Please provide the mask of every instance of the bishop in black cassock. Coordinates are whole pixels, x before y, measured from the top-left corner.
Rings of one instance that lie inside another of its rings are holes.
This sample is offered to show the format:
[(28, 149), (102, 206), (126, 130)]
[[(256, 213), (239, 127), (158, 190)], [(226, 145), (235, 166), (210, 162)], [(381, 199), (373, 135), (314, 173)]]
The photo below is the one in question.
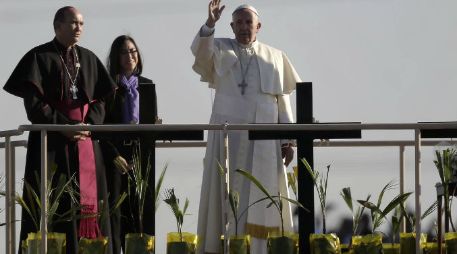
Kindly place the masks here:
[[(28, 119), (34, 124), (102, 124), (104, 119), (104, 98), (113, 93), (116, 87), (100, 60), (89, 50), (76, 45), (83, 30), (83, 19), (81, 13), (73, 7), (67, 6), (58, 10), (54, 19), (54, 28), (56, 36), (52, 41), (36, 47), (31, 50), (22, 58), (3, 88), (8, 92), (23, 99)], [(54, 179), (58, 179), (62, 174), (69, 178), (74, 175), (79, 184), (80, 200), (78, 206), (82, 207), (78, 214), (97, 216), (75, 216), (69, 221), (56, 223), (48, 226), (52, 231), (66, 233), (67, 241), (67, 253), (77, 253), (77, 242), (80, 237), (93, 238), (100, 236), (110, 236), (109, 216), (105, 216), (106, 221), (98, 221), (99, 215), (103, 212), (108, 212), (100, 204), (101, 200), (107, 201), (107, 194), (105, 171), (98, 142), (91, 139), (89, 131), (80, 131), (76, 132), (50, 132), (48, 136), (48, 158), (50, 166), (58, 166)], [(24, 181), (32, 185), (39, 196), (39, 184), (36, 180), (36, 175), (40, 176), (40, 132), (30, 132), (29, 136)], [(20, 240), (26, 239), (28, 233), (38, 231), (28, 213), (24, 209), (22, 215)], [(75, 206), (67, 193), (60, 200), (60, 204), (57, 213), (63, 213)], [(24, 198), (29, 205), (33, 205), (32, 197), (27, 196), (24, 188)]]

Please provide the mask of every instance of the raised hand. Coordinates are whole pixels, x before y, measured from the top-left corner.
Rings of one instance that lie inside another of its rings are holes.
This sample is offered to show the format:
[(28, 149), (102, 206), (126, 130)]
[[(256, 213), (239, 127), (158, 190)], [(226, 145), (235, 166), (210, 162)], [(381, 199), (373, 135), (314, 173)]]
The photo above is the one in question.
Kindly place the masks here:
[(206, 24), (207, 26), (212, 28), (214, 27), (216, 22), (219, 20), (222, 13), (225, 7), (225, 5), (221, 6), (220, 5), (221, 0), (212, 0), (209, 2), (208, 9), (208, 18), (206, 22)]

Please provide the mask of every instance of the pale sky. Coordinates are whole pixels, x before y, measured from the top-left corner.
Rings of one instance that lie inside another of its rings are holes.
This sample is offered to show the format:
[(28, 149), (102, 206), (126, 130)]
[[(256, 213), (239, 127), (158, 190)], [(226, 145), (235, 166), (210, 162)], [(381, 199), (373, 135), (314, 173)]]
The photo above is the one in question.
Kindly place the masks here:
[[(371, 123), (434, 121), (455, 121), (457, 114), (457, 20), (455, 0), (253, 0), (246, 2), (258, 8), (262, 27), (257, 39), (285, 51), (303, 80), (314, 82), (314, 115), (320, 121), (357, 121)], [(80, 45), (90, 49), (104, 62), (113, 39), (121, 34), (129, 34), (135, 38), (144, 59), (144, 76), (151, 78), (157, 85), (159, 113), (165, 123), (208, 123), (213, 94), (191, 69), (193, 59), (190, 50), (192, 39), (207, 18), (207, 0), (133, 0), (67, 1), (47, 0), (35, 1), (0, 0), (0, 31), (1, 35), (0, 82), (2, 87), (18, 61), (28, 50), (53, 38), (52, 20), (56, 10), (65, 5), (73, 5), (81, 11), (86, 22)], [(318, 148), (315, 155), (317, 167), (332, 163), (334, 170), (331, 180), (330, 201), (343, 205), (337, 193), (344, 186), (354, 186), (364, 197), (367, 192), (376, 194), (383, 185), (392, 179), (397, 179), (398, 157), (396, 149), (385, 148), (367, 149)], [(166, 161), (170, 161), (170, 175), (166, 182), (169, 186), (188, 186), (190, 190), (177, 190), (182, 194), (190, 195), (192, 213), (183, 226), (189, 231), (196, 231), (196, 220), (201, 174), (201, 165), (204, 149), (189, 150), (182, 149), (158, 151), (157, 169)], [(21, 100), (0, 90), (0, 130), (14, 129), (27, 122)], [(431, 149), (424, 149), (423, 165), (424, 171), (424, 192), (433, 197), (433, 186), (437, 179), (432, 162)], [(224, 1), (227, 7), (216, 27), (216, 37), (232, 36), (229, 24), (232, 10), (244, 1)], [(413, 132), (364, 132), (364, 140), (383, 139), (413, 139)], [(408, 189), (413, 191), (413, 152), (408, 150)], [(24, 149), (18, 151), (17, 176), (19, 184), (23, 173)], [(169, 210), (162, 204), (156, 217), (171, 217)], [(189, 174), (192, 178), (183, 185), (175, 178), (179, 174)], [(174, 229), (172, 225), (158, 225), (157, 231), (163, 234)], [(374, 188), (370, 183), (373, 173), (380, 176)], [(4, 241), (4, 229), (0, 229), (0, 243)], [(329, 221), (339, 221), (329, 213)], [(432, 201), (424, 199), (425, 207)], [(5, 165), (1, 155), (0, 165)], [(158, 242), (159, 248), (164, 248), (162, 243)]]

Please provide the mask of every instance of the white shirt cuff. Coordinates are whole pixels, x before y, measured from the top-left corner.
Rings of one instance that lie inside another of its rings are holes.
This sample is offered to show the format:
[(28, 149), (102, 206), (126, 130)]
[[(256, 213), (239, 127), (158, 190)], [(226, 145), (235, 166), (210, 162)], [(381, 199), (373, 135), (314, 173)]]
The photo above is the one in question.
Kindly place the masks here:
[(214, 27), (212, 28), (208, 27), (205, 23), (201, 28), (200, 31), (200, 36), (203, 37), (208, 37), (212, 35), (214, 33), (215, 29)]

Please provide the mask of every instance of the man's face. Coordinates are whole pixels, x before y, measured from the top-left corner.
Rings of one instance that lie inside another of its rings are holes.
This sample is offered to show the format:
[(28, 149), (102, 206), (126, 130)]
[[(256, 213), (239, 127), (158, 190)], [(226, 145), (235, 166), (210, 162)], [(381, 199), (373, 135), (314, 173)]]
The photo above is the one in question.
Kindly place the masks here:
[(78, 42), (83, 31), (83, 27), (84, 23), (82, 14), (78, 10), (74, 9), (69, 9), (71, 10), (66, 11), (65, 17), (63, 22), (58, 22), (56, 28), (56, 35), (61, 42), (67, 44), (68, 47), (75, 44)]
[(245, 44), (253, 43), (256, 39), (256, 35), (260, 29), (261, 25), (256, 14), (251, 11), (247, 9), (242, 9), (233, 14), (232, 17), (231, 27), (235, 35), (236, 40), (240, 43)]

